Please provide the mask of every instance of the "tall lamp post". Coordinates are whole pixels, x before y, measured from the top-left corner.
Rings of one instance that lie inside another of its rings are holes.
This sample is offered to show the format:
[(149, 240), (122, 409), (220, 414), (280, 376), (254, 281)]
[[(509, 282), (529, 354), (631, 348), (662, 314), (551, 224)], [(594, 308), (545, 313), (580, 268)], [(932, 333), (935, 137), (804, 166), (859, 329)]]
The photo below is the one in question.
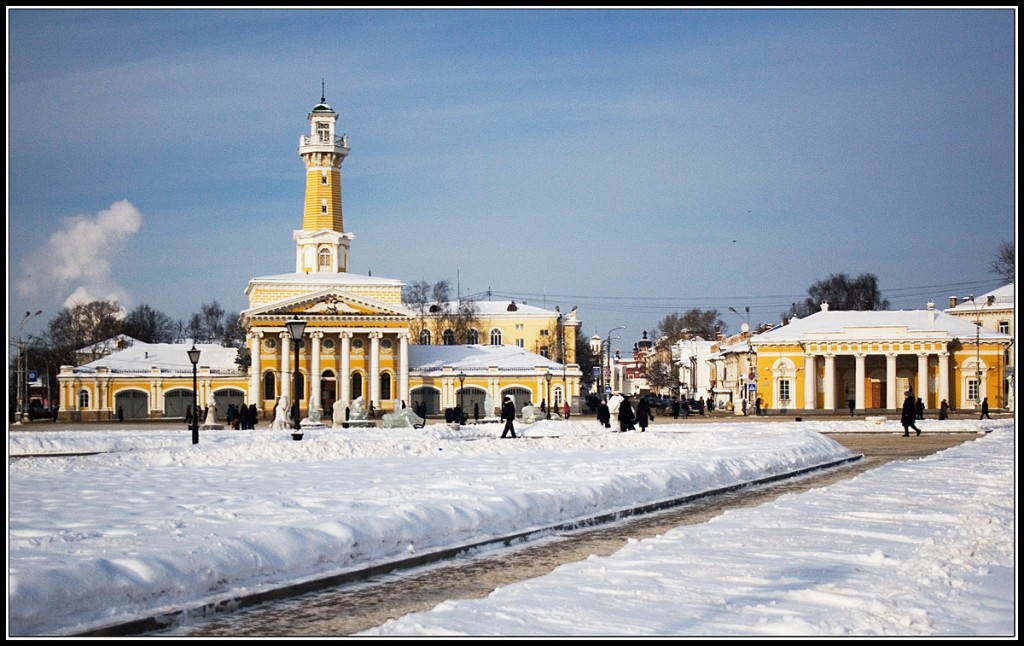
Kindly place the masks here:
[[(612, 332), (628, 328), (624, 325), (613, 328), (609, 330), (606, 336), (607, 356), (607, 363), (606, 363), (609, 373), (609, 383), (611, 380), (611, 353), (610, 342), (612, 339)], [(604, 374), (604, 370), (602, 367), (602, 381)], [(603, 391), (600, 395), (604, 395)], [(610, 385), (610, 383), (606, 385)]]
[(457, 420), (460, 426), (461, 426), (465, 418), (464, 399), (464, 384), (466, 377), (465, 373), (460, 371), (458, 378), (460, 384), (459, 397), (459, 419)]
[(551, 397), (550, 399), (551, 392), (550, 383), (551, 385), (552, 375), (549, 369), (545, 375), (547, 386), (547, 392), (546, 396), (547, 400), (546, 415), (546, 419), (550, 420), (551, 416), (550, 412), (552, 407)]
[(34, 312), (26, 311), (20, 323), (17, 340), (18, 350), (18, 362), (19, 364), (17, 376), (18, 386), (17, 399), (18, 423), (24, 422), (28, 385), (26, 360), (24, 354), (24, 341), (22, 335), (25, 324), (33, 318), (42, 314), (42, 310), (38, 310)]
[[(747, 386), (745, 379), (745, 375), (750, 372), (749, 367), (750, 344), (749, 343), (749, 306), (747, 306), (743, 315), (744, 323), (741, 327), (741, 335), (744, 333), (748, 334), (748, 347), (746, 371), (740, 369), (739, 361), (737, 359), (737, 378), (740, 388), (740, 400), (746, 402), (749, 406), (749, 396)], [(734, 412), (738, 415), (745, 414), (745, 409), (741, 410), (738, 407)], [(741, 316), (735, 308), (729, 306), (729, 310), (738, 316)]]
[(193, 444), (198, 444), (199, 440), (199, 430), (197, 400), (197, 365), (199, 361), (201, 351), (193, 344), (192, 348), (187, 351), (188, 356), (193, 368), (193, 378), (192, 415), (191, 423), (192, 441)]
[(301, 438), (301, 432), (299, 408), (300, 395), (299, 386), (299, 379), (300, 375), (299, 364), (300, 345), (307, 322), (295, 316), (292, 320), (289, 320), (286, 324), (294, 348), (295, 362), (293, 380), (293, 396), (294, 426), (293, 437)]

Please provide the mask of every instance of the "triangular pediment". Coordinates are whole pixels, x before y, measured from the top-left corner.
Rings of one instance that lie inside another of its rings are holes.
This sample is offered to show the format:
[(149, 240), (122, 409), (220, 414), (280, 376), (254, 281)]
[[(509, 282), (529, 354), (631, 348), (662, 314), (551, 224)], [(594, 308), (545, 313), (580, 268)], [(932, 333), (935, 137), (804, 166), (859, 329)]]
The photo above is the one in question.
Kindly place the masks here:
[(384, 302), (332, 288), (286, 299), (246, 310), (241, 313), (242, 320), (269, 317), (288, 317), (296, 316), (311, 317), (327, 317), (338, 316), (348, 318), (412, 318), (416, 313), (402, 306)]

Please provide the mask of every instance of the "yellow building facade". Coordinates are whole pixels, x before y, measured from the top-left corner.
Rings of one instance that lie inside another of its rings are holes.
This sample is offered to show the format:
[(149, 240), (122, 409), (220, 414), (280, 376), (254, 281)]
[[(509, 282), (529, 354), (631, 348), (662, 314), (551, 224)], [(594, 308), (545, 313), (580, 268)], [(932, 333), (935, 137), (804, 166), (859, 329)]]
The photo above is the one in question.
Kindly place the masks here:
[[(485, 418), (493, 416), (507, 395), (521, 408), (528, 403), (569, 401), (578, 410), (581, 372), (574, 362), (576, 317), (533, 307), (481, 302), (476, 343), (455, 345), (444, 338), (421, 344), (424, 318), (402, 304), (402, 280), (350, 273), (349, 255), (353, 234), (344, 230), (341, 166), (350, 152), (348, 136), (337, 133), (337, 114), (322, 97), (308, 115), (309, 133), (300, 136), (298, 150), (306, 170), (302, 228), (294, 231), (295, 272), (251, 278), (245, 290), (249, 306), (240, 314), (250, 364), (244, 369), (235, 360), (238, 351), (202, 345), (196, 392), (199, 409), (213, 405), (221, 419), (228, 404), (255, 404), (266, 421), (282, 397), (299, 400), (300, 414), (330, 419), (336, 402), (345, 408), (358, 398), (382, 412), (424, 403), (430, 415), (458, 405)], [(186, 361), (189, 344), (138, 344), (133, 348), (77, 367), (63, 366), (59, 378), (64, 420), (113, 419), (121, 409), (127, 419), (183, 416), (193, 394), (191, 364)], [(286, 323), (298, 319), (306, 323), (300, 340), (292, 341)]]
[(851, 399), (857, 410), (899, 410), (908, 391), (921, 398), (927, 408), (936, 409), (944, 399), (956, 410), (975, 410), (986, 396), (992, 409), (1005, 408), (1002, 384), (1005, 367), (1005, 351), (1013, 340), (1008, 335), (988, 330), (979, 333), (977, 326), (935, 310), (930, 302), (928, 309), (909, 311), (829, 311), (826, 303), (819, 312), (748, 340), (757, 357), (756, 392), (770, 411), (833, 410), (848, 408)]

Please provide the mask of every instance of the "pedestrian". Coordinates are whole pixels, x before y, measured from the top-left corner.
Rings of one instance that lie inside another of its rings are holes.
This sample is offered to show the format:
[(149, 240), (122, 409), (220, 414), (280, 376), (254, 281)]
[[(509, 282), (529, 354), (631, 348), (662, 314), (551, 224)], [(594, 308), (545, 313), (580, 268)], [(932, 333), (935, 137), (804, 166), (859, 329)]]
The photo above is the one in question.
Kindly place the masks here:
[(714, 412), (714, 405), (713, 398), (709, 397), (706, 401), (707, 410), (710, 414)]
[(185, 421), (186, 425), (191, 427), (193, 415), (192, 408), (190, 404), (186, 410)]
[(117, 415), (119, 422), (123, 422), (124, 420), (124, 413), (123, 406), (118, 408)]
[(479, 422), (480, 416), (479, 404), (478, 402), (474, 402), (473, 413), (474, 411), (474, 420), (475, 422)]
[(916, 417), (919, 421), (925, 419), (924, 414), (925, 406), (920, 396), (916, 401)]
[(542, 414), (546, 414), (547, 411), (546, 406), (546, 400), (542, 398), (542, 401), (540, 405), (540, 410)]
[(255, 425), (257, 421), (258, 417), (258, 413), (257, 408), (255, 403), (251, 403), (249, 406), (249, 430), (255, 430)]
[(649, 422), (652, 418), (649, 403), (645, 397), (641, 397), (637, 405), (635, 413), (636, 421), (640, 428), (640, 432), (645, 432)]
[(943, 399), (940, 404), (939, 415), (939, 420), (944, 420), (948, 419), (949, 404), (946, 399)]
[(918, 436), (921, 434), (921, 430), (915, 425), (916, 411), (915, 401), (912, 393), (908, 391), (903, 406), (901, 416), (901, 423), (904, 429), (903, 437), (909, 437), (909, 429), (913, 428)]
[(514, 420), (516, 416), (515, 406), (510, 397), (505, 395), (501, 409), (501, 419), (505, 421), (505, 425), (502, 433), (501, 438), (505, 438), (510, 433), (512, 439), (517, 438), (514, 428)]
[(681, 405), (681, 407), (684, 417), (684, 419), (688, 419), (691, 411), (691, 406), (689, 400), (684, 400)]
[(981, 415), (979, 419), (984, 419), (986, 418), (991, 419), (989, 415), (989, 406), (987, 397), (985, 397), (981, 405)]
[(674, 419), (678, 419), (680, 412), (680, 402), (677, 400), (672, 400), (672, 414)]
[[(758, 395), (755, 402), (755, 415), (760, 416), (761, 414), (763, 399)], [(852, 415), (852, 410), (851, 413)]]
[(55, 404), (53, 407), (53, 422), (57, 422), (58, 420), (59, 404)]
[(611, 428), (610, 421), (610, 410), (606, 400), (603, 398), (597, 408), (597, 418), (600, 424), (606, 428)]
[(564, 419), (568, 420), (570, 417), (571, 409), (569, 404), (566, 400), (563, 405), (563, 413)]
[(850, 412), (850, 417), (854, 416), (855, 406), (856, 404), (854, 399), (850, 398), (848, 401), (848, 405)]
[(628, 394), (622, 394), (622, 401), (619, 406), (617, 418), (619, 423), (620, 428), (619, 432), (625, 432), (631, 430), (635, 430), (635, 418), (633, 409), (630, 403)]

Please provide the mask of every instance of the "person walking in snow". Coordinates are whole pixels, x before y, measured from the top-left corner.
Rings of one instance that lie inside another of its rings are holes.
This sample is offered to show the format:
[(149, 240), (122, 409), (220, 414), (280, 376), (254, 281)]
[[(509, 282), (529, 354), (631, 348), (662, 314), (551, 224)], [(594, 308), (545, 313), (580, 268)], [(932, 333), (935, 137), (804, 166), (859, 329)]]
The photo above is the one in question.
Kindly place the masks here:
[(597, 418), (600, 424), (606, 428), (611, 428), (610, 423), (610, 410), (606, 399), (602, 399), (597, 408)]
[(912, 393), (908, 391), (902, 408), (901, 417), (901, 423), (904, 429), (903, 437), (909, 437), (909, 429), (913, 428), (918, 436), (921, 434), (921, 430), (915, 425), (916, 413), (916, 404)]
[(505, 395), (501, 409), (501, 419), (505, 421), (505, 426), (502, 433), (501, 438), (506, 438), (510, 432), (513, 439), (517, 438), (514, 428), (514, 422), (516, 415), (515, 406), (510, 397)]
[(635, 420), (633, 409), (630, 403), (628, 395), (623, 394), (618, 410), (617, 418), (620, 426), (620, 432), (625, 432), (631, 430), (635, 430), (634, 424)]
[(989, 415), (989, 406), (987, 397), (985, 397), (981, 405), (981, 415), (979, 419), (984, 419), (986, 418), (991, 419)]
[(641, 432), (645, 432), (649, 421), (653, 419), (648, 401), (645, 397), (641, 397), (637, 405), (635, 415), (637, 424), (639, 425)]

